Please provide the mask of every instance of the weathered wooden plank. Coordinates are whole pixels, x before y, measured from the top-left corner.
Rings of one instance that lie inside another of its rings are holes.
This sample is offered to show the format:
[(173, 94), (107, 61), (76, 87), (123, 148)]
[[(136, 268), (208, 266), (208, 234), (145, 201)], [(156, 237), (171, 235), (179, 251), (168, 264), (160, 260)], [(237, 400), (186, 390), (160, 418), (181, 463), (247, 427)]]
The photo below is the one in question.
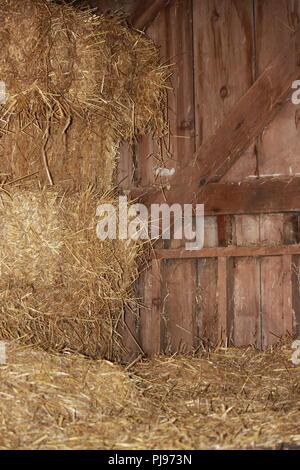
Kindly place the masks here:
[(296, 255), (292, 257), (292, 304), (294, 317), (293, 326), (293, 334), (298, 338), (300, 338), (300, 256)]
[(291, 212), (300, 210), (300, 178), (295, 177), (287, 179), (259, 179), (254, 181), (235, 183), (220, 183), (207, 185), (198, 195), (196, 202), (204, 204), (205, 214), (254, 214), (276, 212)]
[[(251, 181), (245, 181), (237, 183), (215, 183), (205, 186), (198, 194), (195, 203), (204, 204), (205, 215), (238, 214), (251, 214), (283, 212), (295, 212), (300, 211), (300, 177), (291, 177), (278, 179), (272, 178), (262, 178)], [(144, 189), (136, 188), (129, 191), (129, 195), (132, 199), (137, 198), (143, 203), (147, 205), (151, 204), (155, 200), (154, 192), (156, 190), (150, 187), (148, 191)], [(182, 204), (190, 202), (188, 192), (186, 195), (176, 201)], [(167, 190), (167, 198), (170, 201)]]
[(292, 333), (293, 318), (292, 301), (291, 266), (291, 258), (288, 254), (278, 258), (268, 257), (261, 259), (261, 288), (262, 322), (262, 347), (265, 348), (275, 343), (288, 332)]
[(231, 338), (232, 342), (235, 346), (243, 346), (253, 344), (260, 347), (261, 343), (260, 334), (260, 262), (258, 259), (246, 258), (241, 258), (234, 262), (235, 266), (233, 276), (234, 280), (232, 309), (233, 307), (233, 330)]
[[(256, 258), (247, 257), (249, 258), (235, 258), (233, 262), (234, 267), (232, 275), (233, 279), (232, 298), (232, 318), (233, 331), (231, 339), (234, 345), (240, 346), (250, 344), (254, 344), (260, 346), (261, 342), (260, 337), (260, 261)], [(260, 215), (237, 215), (233, 217), (233, 243), (238, 246), (254, 246), (260, 243)]]
[(205, 141), (214, 135), (220, 125), (236, 103), (250, 87), (253, 81), (252, 71), (253, 45), (253, 29), (252, 25), (253, 13), (252, 0), (245, 0), (237, 4), (231, 0), (225, 0), (218, 2), (211, 0), (204, 1), (194, 1), (194, 22), (193, 26), (194, 36), (195, 78), (196, 129), (198, 150)]
[(161, 333), (161, 307), (162, 303), (161, 294), (161, 263), (157, 260), (153, 260), (150, 267), (141, 274), (139, 281), (141, 288), (142, 300), (144, 306), (140, 308), (140, 344), (145, 354), (149, 356), (153, 356), (160, 353), (160, 345), (161, 341), (160, 337)]
[(185, 352), (192, 351), (194, 346), (195, 317), (196, 301), (196, 274), (195, 276), (196, 265), (194, 260), (185, 260), (180, 263), (176, 260), (169, 260), (164, 263), (163, 276), (166, 292), (164, 302), (163, 315), (165, 320), (164, 343), (165, 341), (164, 352), (168, 353)]
[(222, 343), (227, 346), (228, 342), (228, 319), (229, 309), (230, 303), (229, 298), (232, 294), (229, 294), (228, 283), (232, 281), (229, 275), (228, 277), (228, 259), (224, 257), (219, 257), (217, 263), (217, 305), (218, 321), (217, 332), (218, 340)]
[[(159, 160), (160, 150), (159, 146), (155, 139), (151, 136), (148, 135), (139, 137), (136, 144), (133, 148), (134, 153), (133, 157), (137, 163), (136, 180), (137, 185), (142, 187), (154, 184), (156, 180), (155, 175), (155, 168)], [(152, 40), (159, 46), (163, 46), (166, 38), (166, 32), (162, 30), (161, 21), (156, 21), (149, 26), (147, 33)]]
[(240, 246), (244, 246), (255, 245), (259, 244), (260, 238), (260, 215), (237, 215), (233, 217), (233, 241), (234, 245)]
[[(292, 299), (291, 258), (288, 254), (282, 257), (266, 258), (261, 259), (261, 289), (262, 347), (266, 347), (276, 342), (279, 337), (292, 330)], [(289, 181), (293, 183), (292, 176), (300, 167), (297, 163), (297, 155), (300, 149), (298, 141), (295, 114), (297, 109), (293, 104), (286, 102), (274, 119), (263, 131), (258, 141), (258, 174), (262, 177), (266, 175), (290, 175)], [(300, 3), (289, 0), (277, 2), (269, 0), (255, 0), (256, 31), (256, 70), (257, 76), (261, 75), (280, 51), (284, 43), (290, 39), (294, 32), (299, 26)], [(292, 235), (293, 228), (290, 223), (286, 224), (287, 218), (282, 214), (265, 214), (260, 216), (260, 243), (275, 243), (279, 244), (292, 241)], [(291, 211), (295, 202), (293, 196), (289, 197), (289, 187), (288, 183), (282, 186), (282, 192), (289, 204), (281, 209)], [(290, 87), (290, 96), (293, 92), (291, 80)], [(268, 199), (272, 199), (271, 192)]]
[(217, 291), (217, 285), (216, 281), (218, 272), (218, 263), (216, 259), (203, 259), (197, 262), (197, 273), (196, 306), (194, 340), (194, 347), (197, 348), (201, 344), (204, 346), (216, 345), (218, 338), (218, 314)]
[[(194, 69), (193, 42), (193, 4), (192, 0), (174, 0), (171, 4), (162, 11), (160, 20), (161, 40), (162, 45), (161, 52), (163, 61), (172, 65), (172, 69), (171, 83), (174, 89), (168, 92), (168, 117), (170, 126), (169, 149), (171, 153), (171, 157), (167, 163), (169, 168), (174, 168), (176, 174), (193, 158), (195, 147), (195, 124)], [(162, 36), (166, 36), (163, 41)]]
[(260, 243), (266, 244), (269, 243), (280, 244), (284, 244), (284, 214), (277, 213), (279, 214), (260, 214)]
[(162, 9), (166, 7), (170, 2), (172, 0), (145, 0), (138, 3), (137, 7), (133, 14), (131, 18), (131, 22), (134, 27), (140, 30), (146, 29), (153, 21)]
[[(177, 202), (187, 198), (187, 193), (190, 200), (198, 198), (198, 194), (204, 184), (219, 180), (228, 170), (255, 138), (262, 132), (265, 127), (273, 118), (289, 95), (292, 82), (300, 77), (300, 30), (297, 30), (278, 55), (238, 102), (213, 136), (203, 143), (195, 157), (180, 173), (178, 177), (171, 180), (171, 189), (166, 194), (168, 202)], [(152, 199), (154, 203), (156, 198), (154, 193)], [(156, 193), (159, 198), (159, 193)]]
[(192, 251), (183, 249), (171, 249), (167, 250), (161, 249), (155, 250), (155, 256), (159, 259), (188, 259), (201, 258), (228, 257), (249, 257), (272, 256), (287, 255), (300, 254), (300, 244), (295, 245), (272, 245), (250, 246), (230, 246), (226, 247), (204, 248)]
[[(299, 128), (299, 118), (300, 106), (292, 103), (289, 99), (270, 124), (264, 129), (259, 142), (259, 174), (262, 176), (268, 174), (292, 175), (300, 172), (300, 164), (298, 156), (300, 151)], [(299, 28), (300, 20), (300, 2), (292, 0), (283, 0), (279, 1), (269, 0), (256, 0), (256, 49), (257, 53), (256, 62), (256, 66), (258, 77), (269, 66), (270, 62), (280, 51), (284, 43), (289, 40), (295, 30)], [(290, 88), (290, 97), (294, 91)]]

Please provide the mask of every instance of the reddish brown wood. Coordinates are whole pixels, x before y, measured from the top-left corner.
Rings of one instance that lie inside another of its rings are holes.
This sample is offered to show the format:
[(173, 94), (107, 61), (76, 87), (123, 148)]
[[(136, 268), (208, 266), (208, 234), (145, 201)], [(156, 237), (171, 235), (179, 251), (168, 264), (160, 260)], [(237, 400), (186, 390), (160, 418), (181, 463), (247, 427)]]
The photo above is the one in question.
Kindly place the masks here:
[(165, 331), (165, 344), (164, 351), (168, 353), (185, 352), (192, 351), (194, 346), (195, 319), (196, 299), (196, 279), (195, 272), (196, 266), (194, 260), (184, 260), (179, 263), (178, 260), (169, 260), (165, 263), (164, 270), (164, 278), (166, 293), (164, 301), (163, 312), (166, 324)]
[(255, 245), (259, 244), (260, 238), (260, 225), (259, 227), (260, 219), (260, 215), (235, 215), (233, 218), (233, 244), (239, 246), (244, 246)]
[[(295, 212), (300, 210), (300, 177), (290, 177), (292, 178), (274, 179), (269, 178), (235, 183), (216, 183), (205, 186), (198, 195), (194, 203), (204, 203), (205, 215), (238, 214), (254, 214), (276, 212)], [(153, 188), (148, 191), (139, 189), (132, 189), (129, 194), (131, 198), (139, 198), (144, 204), (149, 205), (155, 201)], [(190, 202), (187, 194), (176, 201), (182, 204)], [(169, 202), (170, 198), (166, 192)]]
[(172, 0), (144, 0), (141, 2), (139, 2), (137, 8), (133, 14), (131, 20), (132, 25), (139, 30), (143, 30), (147, 28), (153, 21), (162, 9), (166, 7), (170, 2)]
[(293, 334), (298, 338), (300, 338), (300, 256), (292, 256), (292, 303), (294, 320), (293, 321)]
[(187, 259), (202, 258), (229, 257), (249, 257), (272, 256), (287, 255), (300, 254), (300, 244), (296, 245), (272, 245), (250, 246), (234, 246), (210, 248), (204, 248), (200, 250), (196, 250), (192, 251), (183, 249), (155, 250), (155, 256), (159, 259)]
[(228, 288), (228, 283), (230, 280), (228, 276), (228, 259), (224, 257), (219, 257), (218, 260), (217, 283), (217, 297), (218, 319), (218, 330), (217, 332), (219, 341), (227, 347), (228, 341), (228, 316), (229, 298), (230, 296)]
[(284, 272), (282, 289), (283, 295), (283, 334), (293, 334), (294, 324), (293, 298), (292, 285), (292, 255), (286, 255), (282, 257), (282, 267)]
[[(283, 48), (258, 79), (238, 102), (213, 136), (206, 141), (200, 148), (194, 159), (181, 171), (177, 178), (171, 181), (171, 189), (166, 195), (169, 202), (185, 200), (188, 194), (190, 201), (197, 198), (202, 186), (210, 182), (219, 180), (247, 148), (253, 139), (258, 136), (277, 113), (291, 91), (291, 83), (300, 76), (300, 30), (298, 30)], [(152, 196), (153, 203), (155, 198)]]
[(233, 276), (234, 281), (233, 296), (233, 326), (232, 343), (236, 346), (243, 346), (253, 344), (259, 347), (261, 346), (260, 329), (260, 260), (249, 258), (241, 258), (236, 261)]
[[(197, 152), (203, 143), (213, 136), (218, 128), (231, 112), (233, 107), (253, 83), (252, 66), (253, 52), (253, 8), (252, 1), (235, 2), (231, 0), (223, 0), (218, 2), (210, 0), (208, 1), (194, 1), (194, 22), (193, 26), (194, 36), (195, 78), (196, 129), (197, 147)], [(242, 171), (239, 176), (245, 175)]]
[(293, 322), (292, 299), (291, 266), (291, 257), (288, 255), (277, 258), (269, 257), (262, 259), (261, 264), (262, 271), (261, 273), (262, 283), (261, 287), (262, 307), (262, 347), (264, 348), (275, 343), (288, 332), (292, 334)]
[(197, 262), (197, 272), (196, 307), (194, 341), (194, 347), (196, 348), (201, 345), (206, 346), (216, 345), (218, 341), (218, 314), (217, 291), (217, 285), (216, 281), (218, 273), (218, 263), (216, 259), (202, 259)]
[[(292, 175), (300, 171), (300, 164), (298, 156), (300, 151), (299, 130), (299, 116), (300, 106), (292, 104), (289, 100), (263, 132), (260, 139), (259, 152), (259, 172), (261, 175), (268, 174), (273, 174)], [(256, 38), (257, 48), (256, 67), (258, 75), (262, 74), (269, 65), (271, 61), (280, 51), (284, 43), (289, 40), (295, 30), (299, 27), (300, 13), (300, 3), (292, 0), (275, 1), (273, 0), (256, 0)], [(293, 91), (291, 88), (291, 95)]]
[(160, 332), (161, 310), (161, 265), (159, 260), (153, 260), (150, 267), (145, 270), (141, 275), (139, 280), (142, 292), (143, 307), (140, 310), (140, 340), (141, 346), (145, 354), (149, 356), (153, 356), (160, 353)]

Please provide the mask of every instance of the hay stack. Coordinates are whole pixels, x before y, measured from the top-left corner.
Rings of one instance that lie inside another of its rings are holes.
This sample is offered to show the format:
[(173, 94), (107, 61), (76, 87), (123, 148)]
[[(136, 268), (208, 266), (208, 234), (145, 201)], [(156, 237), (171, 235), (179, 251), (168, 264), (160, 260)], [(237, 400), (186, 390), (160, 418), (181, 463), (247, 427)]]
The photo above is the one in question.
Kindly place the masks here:
[(79, 352), (94, 357), (119, 359), (122, 349), (121, 339), (117, 331), (126, 305), (132, 298), (131, 286), (137, 276), (136, 258), (139, 252), (139, 246), (117, 241), (100, 241), (96, 235), (96, 206), (102, 202), (108, 203), (106, 193), (112, 188), (116, 157), (121, 141), (133, 139), (137, 134), (149, 133), (163, 135), (165, 128), (163, 107), (165, 94), (164, 87), (167, 68), (159, 65), (158, 49), (142, 33), (129, 28), (122, 15), (95, 15), (90, 11), (82, 11), (65, 4), (59, 5), (50, 0), (2, 0), (0, 7), (0, 79), (5, 83), (7, 95), (5, 104), (0, 105), (1, 164), (0, 177), (2, 199), (0, 231), (0, 339), (19, 339), (28, 344), (36, 344), (48, 350)]
[(38, 191), (18, 190), (2, 197), (3, 205), (1, 212), (0, 240), (0, 330), (2, 339), (16, 339), (21, 338), (23, 343), (37, 345), (49, 350), (78, 352), (89, 356), (118, 359), (122, 353), (122, 342), (117, 331), (122, 319), (124, 305), (130, 302), (132, 293), (130, 289), (137, 276), (137, 266), (135, 262), (139, 250), (137, 244), (116, 240), (99, 240), (96, 233), (96, 206), (109, 200), (91, 190), (72, 194), (63, 195), (53, 190)]
[(37, 187), (53, 183), (64, 187), (84, 188), (95, 183), (99, 189), (106, 189), (111, 186), (117, 151), (121, 141), (131, 139), (138, 134), (151, 133), (162, 134), (165, 127), (162, 109), (164, 98), (164, 84), (167, 68), (159, 65), (159, 57), (155, 45), (141, 33), (131, 29), (126, 25), (124, 16), (94, 15), (90, 12), (78, 10), (71, 6), (56, 4), (50, 0), (2, 0), (0, 8), (0, 79), (6, 84), (7, 104), (0, 107), (1, 157), (1, 172), (9, 180), (35, 174), (34, 180)]

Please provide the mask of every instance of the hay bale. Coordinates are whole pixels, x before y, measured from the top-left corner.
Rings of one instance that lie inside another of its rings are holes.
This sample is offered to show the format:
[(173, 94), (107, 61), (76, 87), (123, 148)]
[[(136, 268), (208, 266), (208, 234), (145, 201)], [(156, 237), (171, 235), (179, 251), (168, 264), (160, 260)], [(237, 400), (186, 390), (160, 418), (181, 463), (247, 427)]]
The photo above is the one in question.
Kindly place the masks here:
[(99, 203), (114, 202), (113, 198), (103, 197), (93, 190), (67, 194), (58, 192), (54, 190), (32, 191), (18, 189), (2, 196), (0, 239), (0, 330), (2, 339), (21, 339), (23, 343), (37, 345), (47, 350), (78, 352), (96, 358), (119, 359), (123, 350), (121, 338), (118, 332), (118, 325), (122, 319), (125, 305), (132, 301), (132, 285), (138, 274), (136, 259), (139, 253), (139, 244), (118, 240), (99, 240), (96, 233), (97, 218), (96, 209)]
[(0, 79), (6, 83), (7, 103), (0, 106), (1, 158), (2, 163), (1, 172), (9, 181), (33, 174), (36, 187), (55, 184), (65, 187), (84, 188), (93, 183), (103, 190), (111, 187), (117, 151), (122, 140), (130, 139), (139, 134), (150, 133), (161, 135), (166, 131), (163, 109), (167, 67), (159, 65), (159, 54), (154, 44), (141, 33), (129, 28), (123, 15), (94, 15), (89, 11), (82, 11), (65, 4), (59, 5), (50, 0), (2, 0), (0, 8)]
[(63, 351), (74, 351), (94, 357), (119, 359), (123, 346), (117, 329), (126, 305), (134, 298), (130, 289), (137, 276), (136, 258), (139, 252), (139, 246), (121, 241), (99, 241), (96, 235), (96, 206), (101, 202), (107, 202), (105, 193), (112, 188), (116, 157), (121, 141), (133, 139), (137, 134), (150, 133), (160, 136), (165, 132), (164, 108), (165, 98), (165, 82), (168, 68), (159, 64), (159, 55), (156, 47), (143, 33), (129, 28), (122, 14), (96, 16), (90, 11), (78, 10), (71, 5), (57, 4), (50, 0), (2, 0), (0, 7), (0, 78), (5, 84), (7, 95), (6, 103), (0, 105), (1, 164), (0, 177), (1, 188), (10, 189), (10, 194), (3, 192), (0, 228), (0, 331), (2, 339), (20, 339), (27, 344), (36, 344), (48, 350)]

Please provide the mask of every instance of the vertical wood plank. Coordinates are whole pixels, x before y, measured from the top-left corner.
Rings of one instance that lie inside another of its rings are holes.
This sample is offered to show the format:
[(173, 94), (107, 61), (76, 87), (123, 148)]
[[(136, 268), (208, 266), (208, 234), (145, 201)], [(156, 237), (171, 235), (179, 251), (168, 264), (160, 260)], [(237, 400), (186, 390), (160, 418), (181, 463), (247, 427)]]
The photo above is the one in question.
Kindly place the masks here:
[(279, 244), (283, 243), (284, 223), (284, 214), (260, 214), (260, 243), (266, 244), (269, 243), (275, 244)]
[(217, 267), (217, 297), (218, 319), (218, 340), (223, 344), (227, 346), (230, 334), (230, 326), (228, 322), (228, 313), (229, 301), (228, 294), (229, 292), (227, 283), (230, 281), (227, 266), (228, 266), (228, 262), (227, 258), (223, 257), (219, 257)]
[(258, 259), (242, 258), (235, 262), (234, 272), (233, 307), (233, 335), (232, 339), (235, 346), (243, 346), (253, 344), (260, 348), (261, 344), (260, 323), (260, 267)]
[(187, 352), (193, 350), (194, 343), (196, 299), (196, 278), (195, 274), (196, 268), (196, 264), (195, 260), (184, 260), (179, 263), (175, 260), (169, 260), (165, 262), (163, 279), (165, 284), (166, 294), (164, 302), (165, 334), (165, 353)]
[(173, 177), (155, 177), (155, 171), (156, 167), (173, 168), (177, 172), (188, 163), (193, 156), (195, 148), (195, 128), (193, 75), (194, 69), (193, 56), (192, 0), (175, 0), (162, 10), (152, 25), (148, 28), (147, 33), (156, 43), (160, 48), (162, 62), (170, 65), (172, 74), (170, 85), (175, 89), (168, 92), (168, 117), (170, 128), (170, 136), (164, 140), (161, 148), (151, 137), (142, 137), (137, 147), (137, 157), (140, 163), (139, 168), (139, 182), (141, 186), (147, 186), (153, 183), (164, 184)]
[(140, 338), (141, 346), (145, 354), (151, 357), (160, 353), (161, 331), (160, 333), (161, 325), (161, 262), (157, 260), (153, 260), (150, 267), (149, 267), (140, 275), (140, 282), (142, 298), (144, 306), (140, 309)]
[(283, 333), (284, 335), (288, 333), (291, 334), (293, 333), (294, 323), (293, 297), (292, 282), (292, 256), (288, 255), (284, 255), (282, 258), (282, 263), (284, 275), (283, 278), (283, 318)]
[(292, 301), (294, 317), (293, 326), (293, 335), (300, 339), (300, 256), (296, 255), (292, 257)]
[(254, 245), (259, 243), (260, 239), (260, 226), (259, 228), (260, 219), (259, 215), (247, 216), (249, 215), (237, 215), (233, 217), (233, 222), (234, 226), (233, 228), (234, 238), (234, 242), (237, 246), (241, 246)]
[(197, 262), (197, 284), (196, 307), (194, 343), (194, 347), (197, 348), (200, 343), (206, 346), (216, 345), (218, 341), (218, 314), (217, 291), (218, 264), (217, 259), (204, 259)]
[(293, 316), (292, 304), (291, 257), (288, 255), (277, 257), (266, 257), (262, 259), (261, 270), (262, 288), (262, 346), (265, 348), (276, 342), (289, 331), (292, 334)]
[[(234, 259), (234, 267), (232, 271), (233, 281), (233, 299), (231, 304), (233, 328), (232, 340), (234, 345), (239, 346), (250, 344), (254, 344), (260, 347), (261, 343), (260, 312), (260, 260), (251, 258)], [(251, 216), (239, 215), (233, 217), (234, 243), (238, 246), (257, 245), (260, 241), (260, 216)]]
[(168, 117), (170, 125), (170, 140), (169, 140), (171, 156), (167, 166), (174, 168), (176, 172), (188, 164), (193, 156), (195, 149), (195, 115), (194, 92), (194, 68), (193, 45), (193, 13), (192, 0), (175, 0), (168, 6), (161, 11), (158, 27), (158, 33), (161, 46), (161, 52), (163, 61), (171, 65), (172, 76), (171, 77), (171, 82), (173, 89), (168, 92)]
[[(291, 258), (283, 256), (283, 257), (262, 258), (261, 266), (262, 346), (266, 347), (274, 343), (287, 331), (291, 332), (293, 320), (292, 299), (292, 285)], [(298, 126), (297, 113), (299, 114), (299, 107), (289, 103), (285, 103), (282, 109), (261, 135), (258, 144), (258, 164), (260, 176), (277, 174), (290, 175), (298, 172), (300, 168), (297, 156), (300, 149), (297, 126)], [(283, 44), (299, 26), (300, 3), (292, 0), (286, 0), (275, 2), (271, 0), (255, 0), (256, 40), (256, 69), (257, 77), (261, 74), (279, 51)], [(294, 236), (293, 222), (282, 214), (272, 214), (260, 216), (260, 243), (292, 243)]]
[[(206, 1), (194, 1), (194, 43), (195, 65), (195, 93), (196, 145), (197, 151), (205, 140), (212, 136), (239, 98), (246, 92), (253, 82), (253, 72), (252, 67), (254, 50), (253, 45), (253, 0), (245, 0), (241, 2), (226, 0), (218, 2), (214, 0)], [(256, 160), (252, 147), (242, 158), (234, 169), (230, 171), (229, 179), (239, 179), (255, 172)]]
[[(291, 175), (300, 172), (300, 162), (298, 156), (300, 151), (299, 126), (300, 105), (295, 105), (289, 101), (283, 107), (276, 117), (265, 130), (260, 140), (259, 153), (259, 172), (261, 176), (274, 174)], [(256, 26), (257, 74), (260, 75), (280, 50), (284, 42), (288, 40), (295, 30), (299, 27), (300, 21), (300, 2), (292, 0), (273, 1), (275, 0), (255, 0), (256, 10)], [(291, 87), (291, 96), (293, 91)]]

